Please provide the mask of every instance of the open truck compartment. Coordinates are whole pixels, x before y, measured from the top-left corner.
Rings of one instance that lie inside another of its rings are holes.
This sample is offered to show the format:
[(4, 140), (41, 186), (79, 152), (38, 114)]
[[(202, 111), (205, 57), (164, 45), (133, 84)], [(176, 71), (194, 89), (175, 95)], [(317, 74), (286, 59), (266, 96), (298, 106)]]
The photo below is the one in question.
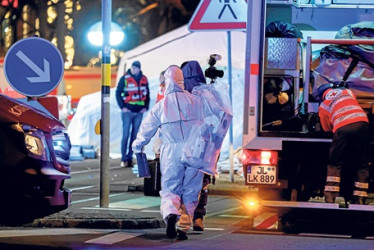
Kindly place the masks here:
[[(319, 101), (313, 93), (316, 84), (340, 83), (354, 58), (360, 59), (346, 81), (357, 96), (358, 101), (368, 116), (373, 137), (374, 123), (373, 119), (374, 107), (374, 68), (371, 62), (374, 58), (374, 39), (370, 38), (374, 23), (371, 18), (374, 14), (374, 4), (359, 7), (355, 5), (335, 6), (324, 6), (288, 4), (267, 4), (262, 1), (253, 1), (248, 3), (246, 76), (244, 103), (243, 149), (242, 160), (246, 184), (251, 188), (258, 189), (259, 204), (264, 208), (301, 209), (347, 209), (355, 212), (359, 211), (374, 212), (374, 206), (357, 206), (345, 202), (333, 204), (324, 203), (323, 194), (326, 178), (326, 167), (332, 134), (323, 132), (319, 123), (318, 112)], [(374, 205), (374, 185), (373, 180), (374, 172), (372, 167), (366, 204)], [(334, 57), (326, 53), (332, 45), (342, 50), (343, 55)], [(270, 36), (267, 30), (271, 25), (281, 27), (281, 32), (274, 32)], [(348, 182), (353, 181), (351, 171), (345, 171), (342, 177)], [(258, 64), (258, 74), (252, 69)], [(374, 138), (371, 147), (374, 156)], [(293, 30), (284, 30), (289, 27)], [(278, 103), (281, 98), (283, 103)]]

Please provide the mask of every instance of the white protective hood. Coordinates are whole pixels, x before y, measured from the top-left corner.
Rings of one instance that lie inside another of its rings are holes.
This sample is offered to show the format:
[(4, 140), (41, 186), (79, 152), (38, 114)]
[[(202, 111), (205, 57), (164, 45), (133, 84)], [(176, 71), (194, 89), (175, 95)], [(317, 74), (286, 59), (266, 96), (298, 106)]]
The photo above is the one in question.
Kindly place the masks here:
[[(137, 47), (132, 50), (126, 52), (120, 61), (117, 77), (117, 81), (131, 65), (133, 61), (137, 60), (141, 62), (143, 74), (148, 77), (150, 93), (150, 107), (155, 104), (159, 83), (159, 74), (172, 64), (180, 66), (184, 62), (190, 60), (194, 60), (198, 61), (204, 70), (208, 67), (208, 59), (211, 54), (219, 54), (223, 57), (215, 66), (219, 69), (223, 69), (225, 72), (224, 78), (218, 80), (228, 83), (227, 60), (227, 32), (197, 32), (191, 33), (185, 25)], [(101, 93), (97, 92), (82, 97), (79, 102), (76, 113), (73, 118), (68, 128), (68, 132), (73, 145), (94, 145), (96, 149), (100, 149), (100, 136), (95, 134), (94, 128), (101, 115)], [(234, 150), (242, 145), (242, 128), (245, 52), (246, 36), (244, 32), (239, 32), (233, 31), (231, 34), (232, 79), (233, 93), (233, 126)], [(120, 111), (115, 98), (115, 88), (111, 89), (110, 103), (110, 156), (113, 158), (120, 158), (120, 146), (122, 134), (122, 124)], [(221, 160), (227, 159), (229, 150), (229, 136), (227, 135), (223, 144), (221, 154)], [(149, 158), (153, 158), (154, 154), (152, 151), (153, 140), (144, 148)], [(211, 82), (208, 78), (206, 82)]]

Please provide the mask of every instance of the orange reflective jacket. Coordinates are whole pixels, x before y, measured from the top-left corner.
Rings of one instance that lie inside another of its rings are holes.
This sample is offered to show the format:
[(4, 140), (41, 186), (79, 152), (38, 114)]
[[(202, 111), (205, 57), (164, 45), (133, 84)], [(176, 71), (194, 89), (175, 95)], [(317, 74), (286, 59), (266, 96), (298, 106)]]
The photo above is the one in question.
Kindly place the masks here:
[(328, 131), (332, 131), (334, 132), (338, 129), (346, 125), (358, 122), (369, 122), (366, 114), (363, 110), (358, 103), (354, 94), (351, 90), (343, 88), (336, 88), (334, 89), (330, 88), (325, 91), (323, 95), (323, 101), (319, 108), (319, 115), (321, 123), (323, 130)]
[(129, 74), (126, 74), (124, 78), (125, 83), (124, 86), (124, 92), (123, 99), (125, 103), (141, 105), (144, 105), (144, 103), (148, 94), (147, 85), (148, 85), (148, 81), (146, 77), (142, 76), (138, 84), (134, 77)]

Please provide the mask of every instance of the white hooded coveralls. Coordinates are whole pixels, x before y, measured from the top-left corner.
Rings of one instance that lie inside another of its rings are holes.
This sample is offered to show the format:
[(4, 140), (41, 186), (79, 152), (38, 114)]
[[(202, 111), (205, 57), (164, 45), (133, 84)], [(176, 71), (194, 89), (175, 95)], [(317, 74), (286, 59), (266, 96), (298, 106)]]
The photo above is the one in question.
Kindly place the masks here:
[(141, 152), (146, 144), (148, 144), (159, 128), (163, 144), (161, 147), (160, 157), (161, 175), (161, 213), (165, 221), (170, 214), (175, 214), (180, 218), (179, 223), (179, 229), (185, 231), (189, 230), (192, 220), (194, 211), (198, 203), (199, 194), (201, 190), (202, 186), (203, 173), (193, 168), (187, 167), (181, 164), (180, 159), (184, 144), (190, 133), (191, 128), (196, 124), (202, 124), (203, 109), (201, 99), (184, 90), (183, 81), (183, 74), (181, 70), (178, 66), (170, 66), (164, 74), (166, 87), (165, 92), (165, 97), (154, 105), (143, 120), (136, 138), (132, 145), (135, 153)]

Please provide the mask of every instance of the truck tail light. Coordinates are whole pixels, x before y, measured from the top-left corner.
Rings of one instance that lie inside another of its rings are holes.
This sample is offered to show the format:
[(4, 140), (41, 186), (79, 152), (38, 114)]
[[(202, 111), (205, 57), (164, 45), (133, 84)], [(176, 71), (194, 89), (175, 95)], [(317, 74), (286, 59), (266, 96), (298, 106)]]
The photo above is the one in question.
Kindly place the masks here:
[(266, 165), (277, 165), (278, 163), (278, 152), (276, 151), (262, 150), (250, 150), (244, 149), (242, 152), (241, 156), (241, 160), (243, 165), (257, 164)]

